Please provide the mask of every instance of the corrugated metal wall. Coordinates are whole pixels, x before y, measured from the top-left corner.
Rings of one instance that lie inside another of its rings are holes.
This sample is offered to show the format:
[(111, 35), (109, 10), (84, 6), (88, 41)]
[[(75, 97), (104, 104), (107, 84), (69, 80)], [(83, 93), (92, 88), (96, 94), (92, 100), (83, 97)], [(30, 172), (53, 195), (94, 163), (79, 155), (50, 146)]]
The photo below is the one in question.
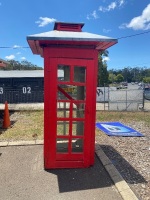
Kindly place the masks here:
[(5, 103), (3, 102), (7, 101), (10, 103), (30, 103), (43, 102), (44, 100), (44, 78), (42, 77), (28, 77), (20, 78), (17, 77), (13, 78), (0, 78), (0, 103)]

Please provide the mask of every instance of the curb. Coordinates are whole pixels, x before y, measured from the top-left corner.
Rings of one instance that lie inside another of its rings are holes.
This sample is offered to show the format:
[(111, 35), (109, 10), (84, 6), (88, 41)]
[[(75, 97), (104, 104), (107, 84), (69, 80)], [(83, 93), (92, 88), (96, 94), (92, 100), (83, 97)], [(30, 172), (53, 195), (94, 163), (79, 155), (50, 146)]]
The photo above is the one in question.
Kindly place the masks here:
[(37, 145), (43, 145), (44, 143), (44, 141), (42, 140), (32, 140), (30, 141), (8, 141), (0, 142), (0, 147), (15, 146), (22, 146)]
[[(102, 163), (108, 173), (110, 177), (114, 183), (119, 193), (123, 199), (124, 200), (138, 200), (138, 199), (134, 193), (130, 188), (119, 172), (112, 163), (101, 148), (99, 144), (96, 143), (95, 146), (95, 150), (96, 154)], [(0, 142), (0, 147), (17, 146), (21, 146), (38, 145), (43, 145), (44, 143), (44, 141), (42, 140), (35, 140), (33, 141), (8, 141)]]
[(124, 200), (138, 200), (138, 199), (134, 193), (130, 188), (119, 172), (115, 167), (110, 160), (103, 151), (100, 146), (101, 145), (96, 144), (95, 147), (95, 151), (98, 157), (101, 161), (106, 170), (110, 176), (116, 187), (118, 191)]

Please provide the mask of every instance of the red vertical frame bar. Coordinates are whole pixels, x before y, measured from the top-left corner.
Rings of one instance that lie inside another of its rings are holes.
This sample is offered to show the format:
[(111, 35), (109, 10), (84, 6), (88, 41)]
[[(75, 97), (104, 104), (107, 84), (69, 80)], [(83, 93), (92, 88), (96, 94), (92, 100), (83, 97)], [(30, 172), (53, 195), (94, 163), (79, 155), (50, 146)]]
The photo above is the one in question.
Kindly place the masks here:
[(73, 109), (73, 105), (71, 101), (70, 104), (70, 110), (69, 123), (69, 148), (68, 146), (69, 150), (68, 148), (69, 154), (70, 155), (71, 155), (72, 145), (72, 121)]
[[(87, 68), (86, 85), (86, 100), (85, 107), (86, 105), (85, 114), (85, 131), (84, 144), (85, 142), (84, 149), (84, 166), (86, 167), (92, 165), (93, 165), (93, 161), (95, 156), (95, 149), (93, 149), (93, 145), (91, 145), (92, 142), (95, 143), (95, 113), (94, 106), (96, 96), (96, 92), (94, 97), (93, 94), (93, 82), (95, 79), (93, 71), (94, 69), (94, 61), (92, 60), (87, 60), (86, 64)], [(94, 116), (94, 120), (91, 118), (93, 118)], [(94, 121), (94, 123), (92, 122)]]
[(57, 114), (56, 112), (57, 104), (56, 100), (57, 98), (57, 72), (56, 67), (57, 59), (46, 59), (45, 64), (44, 83), (44, 154), (45, 164), (45, 168), (55, 167), (56, 143), (56, 138), (57, 122), (56, 118)]
[[(90, 106), (89, 106), (88, 110), (90, 117), (90, 125), (89, 129), (91, 130), (90, 137), (90, 148), (89, 146), (90, 152), (90, 165), (92, 165), (94, 164), (95, 154), (95, 129), (96, 111), (96, 96), (97, 78), (98, 61), (97, 60), (98, 56), (98, 52), (95, 52), (95, 56), (93, 60), (89, 61), (88, 62), (88, 67), (89, 67), (87, 79), (88, 88), (90, 88), (87, 95), (89, 99), (88, 100)], [(91, 97), (93, 98), (90, 98)]]

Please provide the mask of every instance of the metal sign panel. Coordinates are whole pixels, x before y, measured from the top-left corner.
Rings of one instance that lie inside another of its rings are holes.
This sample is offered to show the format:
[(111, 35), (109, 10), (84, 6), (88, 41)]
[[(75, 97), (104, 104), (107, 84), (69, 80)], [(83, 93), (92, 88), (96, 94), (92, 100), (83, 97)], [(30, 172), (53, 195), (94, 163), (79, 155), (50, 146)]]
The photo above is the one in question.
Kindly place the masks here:
[(127, 126), (126, 126), (119, 122), (97, 122), (96, 125), (97, 128), (101, 130), (109, 136), (122, 136), (133, 137), (137, 137), (144, 136), (144, 135), (137, 131)]
[(109, 87), (97, 87), (96, 96), (96, 102), (108, 102), (109, 100)]

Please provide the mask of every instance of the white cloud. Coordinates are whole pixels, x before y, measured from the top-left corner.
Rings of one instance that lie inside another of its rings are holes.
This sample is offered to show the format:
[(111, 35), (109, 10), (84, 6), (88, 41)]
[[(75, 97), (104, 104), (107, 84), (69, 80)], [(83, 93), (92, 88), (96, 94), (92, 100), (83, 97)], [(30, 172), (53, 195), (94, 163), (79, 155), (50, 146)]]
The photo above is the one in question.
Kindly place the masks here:
[(108, 57), (103, 57), (102, 60), (104, 62), (110, 61), (110, 58)]
[(17, 49), (15, 48), (20, 48), (22, 47), (18, 45), (15, 45), (11, 48)]
[(88, 20), (93, 19), (98, 19), (99, 17), (95, 9), (92, 13), (87, 15), (87, 18)]
[(39, 21), (34, 22), (40, 25), (37, 26), (42, 27), (43, 27), (47, 25), (56, 21), (57, 20), (53, 18), (43, 17), (39, 17)]
[(122, 6), (125, 2), (125, 0), (120, 0), (119, 2), (119, 6)]
[(117, 8), (122, 6), (125, 2), (125, 0), (117, 0), (119, 1), (114, 1), (112, 2), (107, 6), (106, 7), (102, 6), (99, 7), (99, 11), (104, 12), (108, 12), (112, 10), (117, 9)]
[(22, 53), (20, 52), (15, 53), (18, 55), (19, 55)]
[(117, 7), (117, 3), (116, 2), (112, 2), (112, 3), (108, 5), (107, 11), (113, 10)]
[(111, 32), (111, 29), (103, 29), (104, 34), (105, 33), (107, 33)]
[(99, 17), (95, 9), (91, 14), (87, 15), (87, 18), (88, 20), (93, 19), (98, 19)]
[(122, 23), (119, 27), (119, 29), (125, 29), (127, 24), (126, 23)]
[(99, 18), (96, 12), (96, 11), (95, 9), (91, 15), (93, 16), (94, 20), (95, 19)]
[(24, 57), (19, 58), (22, 60), (26, 60), (26, 58)]
[(118, 27), (121, 28), (130, 28), (134, 30), (146, 30), (150, 29), (150, 4), (148, 4), (146, 8), (145, 8), (140, 16), (135, 17), (128, 23), (124, 23)]
[(86, 18), (88, 20), (90, 20), (90, 18), (88, 14)]
[(16, 57), (14, 55), (11, 55), (4, 57), (9, 60), (12, 60)]

